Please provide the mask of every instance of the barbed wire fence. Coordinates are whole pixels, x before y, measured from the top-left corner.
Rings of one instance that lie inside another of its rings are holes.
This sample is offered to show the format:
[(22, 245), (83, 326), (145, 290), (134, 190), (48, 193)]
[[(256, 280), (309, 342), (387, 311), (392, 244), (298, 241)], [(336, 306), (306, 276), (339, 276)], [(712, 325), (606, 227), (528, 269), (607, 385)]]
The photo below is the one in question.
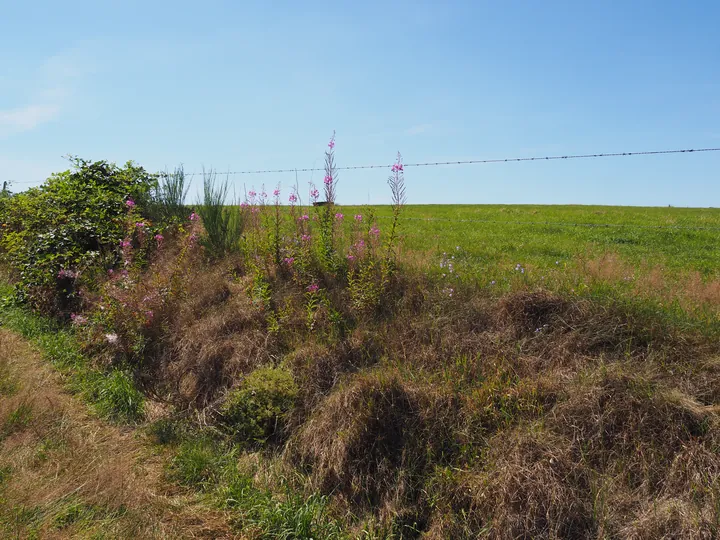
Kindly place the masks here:
[[(426, 167), (488, 164), (564, 160), (663, 155), (720, 152), (720, 147), (707, 148), (620, 152), (543, 156), (445, 161), (406, 163), (403, 167)], [(482, 223), (504, 225), (576, 227), (664, 229), (720, 231), (720, 227), (706, 226), (657, 225), (606, 223), (562, 222), (536, 221), (519, 221), (472, 219), (459, 219), (424, 217), (404, 217), (403, 220), (413, 220), (433, 222)], [(313, 167), (300, 168), (244, 170), (221, 172), (216, 173), (222, 175), (252, 175), (275, 174), (310, 172), (322, 172), (323, 168)], [(393, 164), (366, 164), (368, 165), (338, 166), (335, 170), (354, 170), (391, 168)], [(7, 180), (3, 182), (4, 189), (16, 184), (26, 184), (37, 183), (32, 181), (15, 181)], [(187, 178), (205, 174), (205, 172), (184, 173)], [(168, 174), (163, 171), (156, 174)]]
[[(469, 165), (520, 162), (604, 158), (642, 156), (701, 153), (714, 152), (720, 152), (720, 147), (716, 148), (679, 149), (667, 150), (622, 152), (564, 155), (505, 158), (482, 159), (447, 161), (407, 163), (403, 167), (427, 167)], [(296, 168), (253, 170), (243, 170), (222, 172), (216, 171), (219, 175), (241, 175), (274, 174), (324, 171), (324, 168), (310, 167), (308, 168)], [(335, 170), (353, 170), (391, 168), (393, 164), (367, 164), (369, 165), (338, 166)], [(36, 183), (33, 181), (9, 181), (12, 184), (23, 184)], [(203, 171), (184, 174), (190, 177), (204, 175)], [(162, 171), (156, 174), (167, 174)]]

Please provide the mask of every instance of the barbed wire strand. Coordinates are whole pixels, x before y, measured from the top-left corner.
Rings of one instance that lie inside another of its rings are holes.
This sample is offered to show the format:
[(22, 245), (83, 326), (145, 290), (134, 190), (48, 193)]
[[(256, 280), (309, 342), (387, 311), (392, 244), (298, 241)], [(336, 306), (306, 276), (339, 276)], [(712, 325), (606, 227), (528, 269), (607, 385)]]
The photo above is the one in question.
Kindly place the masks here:
[[(651, 151), (622, 152), (566, 155), (522, 157), (516, 158), (505, 158), (483, 159), (447, 161), (407, 163), (403, 167), (424, 167), (465, 165), (541, 161), (601, 158), (640, 156), (718, 152), (720, 148), (700, 148), (698, 149), (682, 149)], [(276, 174), (323, 171), (323, 168), (309, 167), (311, 168), (298, 168), (230, 171), (216, 174), (228, 175)], [(368, 169), (391, 168), (393, 164), (373, 164), (369, 165), (342, 166), (335, 170), (355, 170)], [(32, 181), (11, 181), (12, 184), (23, 184), (36, 183)], [(185, 173), (187, 177), (199, 176), (204, 173)], [(157, 174), (167, 174), (161, 172)]]

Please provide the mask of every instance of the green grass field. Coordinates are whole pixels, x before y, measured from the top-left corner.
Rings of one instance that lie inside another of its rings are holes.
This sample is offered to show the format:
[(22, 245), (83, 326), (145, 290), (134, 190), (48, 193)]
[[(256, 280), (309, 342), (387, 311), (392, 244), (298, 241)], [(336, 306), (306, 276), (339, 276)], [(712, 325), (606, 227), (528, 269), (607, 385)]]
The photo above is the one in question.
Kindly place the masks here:
[[(408, 205), (402, 217), (402, 233), (405, 249), (430, 253), (439, 256), (444, 252), (459, 251), (455, 258), (480, 272), (494, 266), (512, 268), (517, 264), (538, 268), (549, 268), (581, 256), (587, 259), (597, 258), (609, 252), (618, 254), (630, 263), (665, 267), (671, 270), (696, 270), (707, 276), (717, 276), (720, 271), (720, 209), (699, 209), (650, 207), (504, 205)], [(390, 207), (379, 205), (375, 209), (381, 225), (390, 216)], [(364, 212), (363, 207), (343, 207), (346, 215)]]

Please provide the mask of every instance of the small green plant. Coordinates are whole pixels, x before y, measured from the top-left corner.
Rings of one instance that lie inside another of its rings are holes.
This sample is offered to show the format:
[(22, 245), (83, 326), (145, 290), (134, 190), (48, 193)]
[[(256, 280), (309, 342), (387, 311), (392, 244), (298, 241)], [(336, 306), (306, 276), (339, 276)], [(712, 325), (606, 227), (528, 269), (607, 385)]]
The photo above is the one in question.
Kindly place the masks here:
[(123, 370), (115, 369), (108, 373), (95, 375), (98, 379), (93, 386), (92, 391), (97, 394), (95, 399), (97, 411), (103, 416), (132, 422), (141, 420), (144, 416), (144, 397), (134, 384), (131, 374)]
[(185, 427), (180, 421), (169, 418), (162, 418), (149, 425), (147, 431), (154, 441), (156, 443), (160, 445), (167, 445), (176, 443), (181, 441), (185, 431)]
[(228, 430), (239, 440), (251, 444), (263, 444), (271, 438), (282, 433), (286, 417), (293, 407), (298, 393), (298, 389), (290, 373), (282, 369), (269, 367), (255, 370), (243, 380), (239, 387), (229, 393), (222, 408), (223, 421)]
[(180, 445), (175, 456), (169, 466), (170, 477), (181, 484), (203, 488), (209, 487), (220, 479), (228, 466), (233, 461), (234, 451), (225, 452), (222, 445), (208, 436), (201, 435), (184, 440)]
[(348, 537), (343, 533), (342, 526), (327, 515), (327, 497), (315, 495), (306, 497), (287, 488), (279, 497), (267, 490), (256, 487), (251, 477), (235, 470), (226, 480), (225, 485), (220, 489), (218, 494), (224, 506), (238, 513), (238, 525), (245, 530), (258, 531), (262, 538), (290, 540), (295, 539), (339, 539)]
[(31, 405), (27, 403), (22, 403), (10, 413), (3, 424), (0, 428), (0, 441), (13, 433), (26, 427), (32, 419), (33, 415), (33, 410)]

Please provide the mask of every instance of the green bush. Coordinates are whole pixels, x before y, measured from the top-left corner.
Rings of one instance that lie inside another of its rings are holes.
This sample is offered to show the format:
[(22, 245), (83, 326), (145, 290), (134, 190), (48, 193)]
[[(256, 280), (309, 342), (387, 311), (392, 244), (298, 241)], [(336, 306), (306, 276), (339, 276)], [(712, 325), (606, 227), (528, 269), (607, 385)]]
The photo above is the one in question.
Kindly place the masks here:
[(294, 405), (298, 393), (298, 389), (290, 373), (278, 368), (261, 368), (253, 372), (244, 379), (240, 387), (229, 393), (222, 408), (223, 420), (228, 429), (240, 440), (253, 444), (263, 444), (273, 437), (281, 435), (288, 415)]
[(154, 176), (130, 161), (122, 168), (104, 161), (92, 162), (73, 158), (74, 169), (55, 174), (41, 186), (5, 199), (0, 206), (0, 249), (12, 272), (20, 298), (29, 302), (32, 306), (55, 314), (68, 313), (76, 308), (79, 303), (75, 289), (75, 281), (80, 273), (92, 274), (115, 262), (119, 245), (124, 236), (129, 212), (136, 211), (145, 204), (156, 181)]

